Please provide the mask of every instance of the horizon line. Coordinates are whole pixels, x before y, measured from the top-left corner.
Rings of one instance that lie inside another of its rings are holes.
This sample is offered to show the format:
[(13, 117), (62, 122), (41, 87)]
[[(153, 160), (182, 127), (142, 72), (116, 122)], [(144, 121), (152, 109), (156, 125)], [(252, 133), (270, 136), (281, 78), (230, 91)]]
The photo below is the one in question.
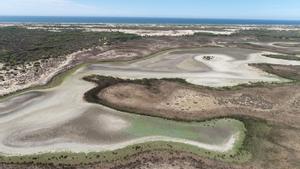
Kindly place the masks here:
[(209, 18), (195, 17), (170, 17), (160, 16), (162, 17), (154, 16), (95, 16), (87, 16), (81, 15), (83, 16), (69, 15), (60, 15), (62, 16), (56, 15), (0, 15), (0, 17), (66, 17), (73, 18), (77, 17), (88, 18), (131, 18), (150, 19), (199, 19), (210, 20), (208, 19), (217, 20), (252, 20), (271, 21), (300, 21), (300, 19), (290, 19), (292, 18), (286, 19), (288, 18), (283, 19), (263, 18), (225, 18), (219, 17), (221, 18), (213, 17)]

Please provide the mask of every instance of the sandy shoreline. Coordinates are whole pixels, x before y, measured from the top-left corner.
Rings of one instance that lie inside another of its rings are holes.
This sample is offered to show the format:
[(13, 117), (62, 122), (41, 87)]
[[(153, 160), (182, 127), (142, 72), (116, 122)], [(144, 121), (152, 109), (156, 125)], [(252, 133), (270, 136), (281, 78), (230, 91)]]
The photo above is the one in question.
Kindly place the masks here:
[(117, 144), (111, 145), (90, 145), (71, 143), (64, 143), (46, 146), (34, 148), (30, 149), (30, 148), (19, 149), (21, 148), (16, 149), (16, 150), (1, 146), (1, 150), (0, 154), (7, 156), (18, 156), (38, 154), (66, 152), (77, 153), (103, 152), (109, 151), (113, 151), (125, 148), (132, 145), (140, 144), (150, 142), (158, 142), (156, 141), (179, 143), (190, 145), (204, 150), (216, 152), (221, 153), (225, 153), (233, 150), (237, 141), (238, 141), (241, 133), (237, 133), (230, 136), (228, 140), (222, 144), (218, 145), (215, 145), (197, 142), (184, 139), (173, 138), (161, 136), (154, 136), (137, 139), (132, 140)]
[[(79, 69), (66, 79), (61, 85), (51, 89), (38, 90), (42, 93), (34, 102), (25, 105), (0, 118), (0, 149), (3, 154), (17, 155), (32, 154), (52, 151), (61, 151), (82, 152), (113, 150), (123, 148), (129, 145), (153, 141), (161, 141), (182, 143), (187, 144), (211, 151), (221, 152), (226, 152), (232, 150), (237, 142), (242, 133), (233, 127), (233, 123), (228, 122), (229, 129), (228, 130), (232, 132), (225, 136), (214, 135), (214, 138), (218, 136), (223, 140), (222, 144), (217, 145), (199, 141), (174, 137), (152, 135), (128, 139), (128, 138), (119, 142), (108, 144), (103, 143), (103, 136), (100, 132), (97, 144), (91, 144), (83, 134), (95, 128), (99, 131), (112, 134), (112, 128), (118, 134), (116, 138), (123, 137), (123, 130), (127, 130), (128, 126), (127, 123), (120, 123), (120, 128), (115, 128), (108, 125), (100, 126), (106, 124), (101, 121), (106, 113), (116, 116), (108, 118), (111, 122), (122, 122), (129, 117), (121, 112), (99, 105), (88, 103), (82, 98), (85, 92), (95, 87), (95, 84), (82, 80), (83, 77), (93, 74), (132, 78), (151, 78), (152, 76), (156, 78), (166, 78), (170, 77), (186, 79), (188, 82), (192, 78), (192, 83), (206, 85), (215, 87), (232, 85), (237, 83), (261, 80), (264, 81), (281, 81), (282, 79), (264, 72), (257, 71), (253, 68), (249, 69), (248, 63), (263, 63), (300, 65), (297, 61), (274, 59), (262, 56), (267, 52), (255, 52), (251, 50), (239, 49), (235, 52), (231, 53), (232, 49), (221, 48), (220, 51), (225, 52), (224, 54), (217, 53), (211, 53), (217, 48), (207, 48), (198, 52), (176, 51), (172, 53), (167, 52), (160, 55), (142, 60), (132, 62), (128, 64), (105, 63), (95, 64)], [(191, 61), (203, 63), (203, 69), (195, 70), (185, 69), (185, 67), (190, 67)], [(76, 130), (76, 124), (71, 122), (87, 118), (84, 123), (79, 126), (88, 125), (85, 131)], [(67, 125), (65, 133), (53, 136), (53, 134), (64, 129), (63, 125)], [(213, 56), (211, 60), (207, 60), (204, 56)], [(6, 109), (5, 99), (2, 108)], [(210, 83), (217, 78), (218, 82)], [(194, 60), (185, 61), (192, 58)], [(34, 90), (27, 93), (35, 92)], [(184, 129), (185, 132), (190, 131)], [(151, 127), (156, 126), (152, 124)]]
[[(144, 59), (146, 60), (137, 61), (125, 66), (111, 63), (95, 64), (89, 67), (92, 69), (94, 68), (102, 70), (102, 75), (108, 76), (119, 77), (126, 79), (141, 79), (145, 77), (150, 78), (181, 78), (192, 84), (214, 87), (235, 86), (235, 85), (259, 82), (289, 82), (289, 80), (270, 74), (250, 66), (247, 64), (260, 63), (278, 64), (289, 65), (300, 65), (300, 61), (294, 61), (279, 59), (275, 59), (263, 56), (265, 54), (269, 54), (269, 52), (262, 52), (254, 51), (254, 53), (247, 54), (243, 54), (244, 59), (237, 59), (227, 54), (214, 53), (200, 54), (192, 54), (188, 55), (172, 53), (170, 54), (167, 52), (157, 57)], [(214, 59), (210, 60), (203, 59), (203, 57), (208, 55), (209, 56), (214, 56)], [(198, 68), (194, 70), (190, 68), (195, 66)], [(205, 65), (194, 65), (197, 63), (201, 63)], [(221, 47), (220, 51), (226, 49)], [(227, 48), (228, 51), (233, 49)]]
[[(19, 104), (12, 108), (10, 113), (0, 118), (0, 149), (3, 154), (17, 155), (32, 154), (52, 151), (72, 151), (70, 152), (101, 151), (119, 149), (134, 144), (152, 141), (162, 141), (182, 143), (198, 147), (209, 151), (224, 152), (230, 151), (234, 147), (236, 142), (240, 142), (242, 129), (234, 127), (242, 125), (240, 122), (230, 121), (226, 121), (220, 122), (220, 126), (209, 129), (205, 128), (201, 129), (201, 123), (193, 124), (173, 124), (173, 121), (156, 123), (159, 119), (153, 120), (149, 117), (136, 117), (137, 115), (125, 114), (104, 106), (88, 103), (82, 98), (85, 92), (95, 87), (95, 84), (82, 80), (83, 77), (92, 74), (102, 74), (103, 70), (99, 69), (90, 70), (86, 67), (79, 69), (66, 79), (61, 85), (54, 88), (35, 91), (29, 91), (26, 93), (35, 92), (41, 92), (41, 95), (34, 97), (35, 100), (24, 105)], [(142, 118), (147, 118), (147, 120), (142, 122), (143, 124), (147, 123), (145, 131), (156, 131), (155, 127), (158, 125), (164, 125), (160, 128), (167, 130), (166, 132), (159, 132), (163, 135), (152, 134), (143, 136), (144, 132), (141, 132), (142, 136), (136, 137), (136, 128), (141, 129), (139, 121)], [(184, 133), (188, 132), (188, 138), (176, 134), (168, 137), (175, 125), (179, 129), (175, 132)], [(108, 119), (112, 122), (116, 122), (121, 126), (113, 127), (109, 124), (103, 123), (103, 119)], [(210, 134), (205, 130), (210, 130), (223, 131), (223, 134), (218, 135)], [(217, 144), (207, 141), (212, 137), (222, 142)], [(85, 136), (84, 133), (88, 133), (93, 131), (98, 133)], [(124, 133), (134, 133), (128, 138)], [(195, 137), (203, 130), (202, 137)], [(111, 138), (108, 145), (105, 138)], [(129, 118), (132, 125), (126, 124)], [(4, 100), (2, 108), (5, 108), (6, 105)], [(131, 125), (137, 126), (130, 129)], [(110, 114), (109, 118), (104, 115)], [(9, 101), (8, 107), (12, 104)], [(226, 125), (225, 129), (221, 124)], [(76, 122), (84, 120), (82, 123)], [(194, 137), (190, 137), (189, 135), (195, 135)], [(199, 133), (194, 132), (199, 130)], [(182, 125), (187, 127), (180, 127)], [(7, 111), (10, 111), (9, 107)], [(132, 132), (126, 132), (127, 130)]]

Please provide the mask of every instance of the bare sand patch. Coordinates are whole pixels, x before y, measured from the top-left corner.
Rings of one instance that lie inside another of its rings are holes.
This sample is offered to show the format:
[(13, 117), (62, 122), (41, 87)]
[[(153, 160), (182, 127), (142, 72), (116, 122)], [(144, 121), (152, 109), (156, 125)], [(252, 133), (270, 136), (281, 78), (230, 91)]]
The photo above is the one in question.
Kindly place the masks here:
[[(138, 61), (130, 62), (127, 64), (116, 64), (112, 63), (100, 64), (95, 64), (90, 67), (92, 69), (102, 70), (102, 75), (132, 79), (141, 79), (145, 77), (152, 78), (181, 78), (192, 84), (215, 87), (232, 86), (244, 83), (263, 82), (287, 82), (288, 80), (265, 72), (250, 66), (247, 64), (258, 63), (264, 63), (288, 65), (300, 65), (300, 61), (293, 61), (269, 58), (264, 56), (263, 55), (269, 52), (262, 52), (250, 50), (231, 48), (203, 48), (200, 50), (169, 52), (163, 54)], [(206, 56), (214, 56), (214, 58), (210, 60), (202, 59)], [(223, 52), (227, 54), (219, 54)], [(213, 49), (216, 52), (212, 53)], [(194, 63), (190, 60), (192, 59)]]
[(123, 130), (129, 127), (130, 125), (130, 123), (122, 119), (122, 118), (111, 115), (99, 115), (98, 119), (101, 124), (105, 126), (104, 129), (108, 131), (109, 132), (114, 132)]

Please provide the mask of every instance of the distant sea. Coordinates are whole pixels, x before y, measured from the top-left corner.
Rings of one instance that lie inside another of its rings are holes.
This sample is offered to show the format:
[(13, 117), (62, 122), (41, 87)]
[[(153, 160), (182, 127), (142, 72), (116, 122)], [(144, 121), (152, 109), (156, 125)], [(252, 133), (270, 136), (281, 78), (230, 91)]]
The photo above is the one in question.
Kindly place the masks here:
[(224, 25), (245, 25), (243, 24), (250, 25), (300, 25), (300, 20), (268, 20), (246, 19), (206, 19), (172, 18), (153, 18), (131, 17), (65, 17), (31, 16), (0, 16), (0, 23), (25, 23), (54, 24), (175, 24), (179, 25), (192, 24), (201, 24)]

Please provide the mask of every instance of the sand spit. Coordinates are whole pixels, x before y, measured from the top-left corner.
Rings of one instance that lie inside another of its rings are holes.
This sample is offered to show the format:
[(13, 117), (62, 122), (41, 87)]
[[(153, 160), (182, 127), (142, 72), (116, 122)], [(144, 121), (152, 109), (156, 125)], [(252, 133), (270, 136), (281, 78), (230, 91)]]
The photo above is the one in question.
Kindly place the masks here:
[(234, 33), (235, 33), (235, 31), (229, 30), (220, 31), (208, 30), (175, 30), (156, 30), (138, 29), (112, 29), (94, 28), (89, 28), (85, 30), (87, 31), (98, 32), (120, 32), (132, 34), (136, 34), (142, 36), (179, 36), (192, 35), (196, 33), (205, 33), (217, 35), (230, 35)]
[(97, 32), (120, 32), (134, 34), (141, 36), (179, 36), (192, 35), (196, 33), (205, 33), (217, 35), (230, 35), (237, 32), (239, 30), (243, 27), (232, 27), (228, 26), (224, 27), (220, 26), (216, 27), (212, 26), (202, 26), (196, 25), (192, 26), (172, 25), (131, 25), (133, 24), (127, 25), (116, 25), (112, 24), (112, 25), (107, 24), (97, 25), (76, 25), (60, 25), (56, 27), (52, 25), (21, 25), (28, 29), (42, 29), (55, 32), (59, 32), (65, 29), (78, 30)]

